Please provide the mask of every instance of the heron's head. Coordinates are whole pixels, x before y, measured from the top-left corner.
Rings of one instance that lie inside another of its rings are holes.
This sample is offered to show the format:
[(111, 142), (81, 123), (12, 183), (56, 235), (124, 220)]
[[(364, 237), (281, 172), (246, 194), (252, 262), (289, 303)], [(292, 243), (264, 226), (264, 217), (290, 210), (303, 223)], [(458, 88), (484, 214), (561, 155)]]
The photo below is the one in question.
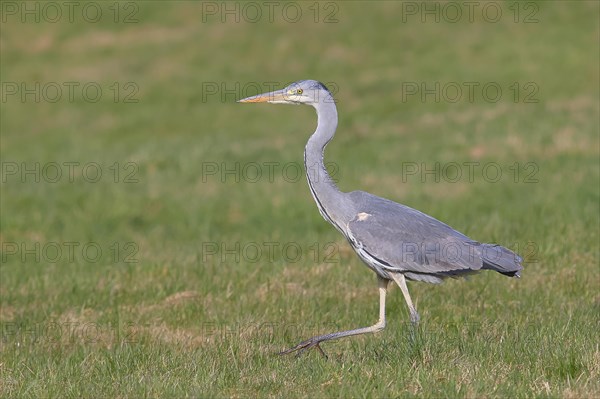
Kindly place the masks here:
[(321, 102), (332, 99), (332, 95), (323, 83), (313, 80), (302, 80), (293, 83), (281, 90), (261, 94), (239, 100), (240, 103), (252, 102), (256, 103), (260, 102), (264, 102), (280, 104), (304, 104), (315, 105)]

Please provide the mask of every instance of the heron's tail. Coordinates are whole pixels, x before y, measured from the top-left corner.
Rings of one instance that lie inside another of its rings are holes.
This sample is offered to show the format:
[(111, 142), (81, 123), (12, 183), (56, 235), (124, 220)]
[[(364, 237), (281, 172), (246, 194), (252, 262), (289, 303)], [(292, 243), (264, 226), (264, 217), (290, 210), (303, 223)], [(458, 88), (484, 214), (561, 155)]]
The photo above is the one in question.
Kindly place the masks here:
[(519, 255), (508, 249), (499, 245), (493, 244), (482, 244), (482, 248), (483, 264), (482, 269), (493, 270), (505, 275), (512, 277), (520, 277), (519, 271), (523, 269), (522, 263), (523, 259)]

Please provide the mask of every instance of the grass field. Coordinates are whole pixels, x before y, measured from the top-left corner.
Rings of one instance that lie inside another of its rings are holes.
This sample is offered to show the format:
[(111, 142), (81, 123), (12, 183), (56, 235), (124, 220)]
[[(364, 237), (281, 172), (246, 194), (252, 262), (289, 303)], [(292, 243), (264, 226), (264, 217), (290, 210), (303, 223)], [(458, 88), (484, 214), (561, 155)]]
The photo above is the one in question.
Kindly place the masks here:
[[(72, 14), (63, 2), (3, 2), (0, 38), (2, 91), (1, 134), (0, 397), (561, 397), (600, 397), (600, 279), (599, 4), (595, 2), (476, 2), (471, 14), (463, 3), (381, 2), (202, 3), (184, 2), (74, 2)], [(422, 321), (413, 332), (400, 290), (392, 289), (388, 298), (388, 326), (382, 333), (324, 344), (329, 360), (314, 351), (298, 358), (273, 355), (314, 334), (369, 325), (377, 320), (378, 296), (375, 275), (361, 263), (339, 233), (319, 216), (302, 172), (302, 150), (317, 121), (311, 107), (239, 104), (235, 100), (308, 78), (326, 82), (338, 99), (339, 131), (325, 155), (342, 191), (361, 189), (418, 208), (480, 241), (500, 243), (518, 251), (525, 259), (521, 280), (490, 272), (440, 285), (408, 283)]]

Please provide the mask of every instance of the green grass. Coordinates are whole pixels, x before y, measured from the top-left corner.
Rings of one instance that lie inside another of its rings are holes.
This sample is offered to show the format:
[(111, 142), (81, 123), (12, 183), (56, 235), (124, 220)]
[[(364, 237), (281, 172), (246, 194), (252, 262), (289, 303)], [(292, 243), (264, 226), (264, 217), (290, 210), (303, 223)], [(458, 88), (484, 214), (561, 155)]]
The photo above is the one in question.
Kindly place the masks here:
[[(273, 21), (221, 23), (219, 16), (202, 15), (202, 3), (140, 2), (133, 24), (114, 23), (108, 2), (102, 8), (107, 18), (92, 24), (79, 18), (51, 23), (4, 14), (0, 39), (2, 88), (1, 131), (2, 180), (1, 184), (0, 346), (0, 395), (6, 397), (375, 397), (596, 397), (600, 396), (599, 154), (599, 7), (597, 2), (539, 2), (535, 23), (514, 23), (510, 3), (496, 3), (504, 11), (499, 23), (488, 23), (477, 13), (474, 22), (440, 23), (405, 14), (400, 2), (337, 2), (336, 23), (312, 23), (311, 3), (297, 3), (308, 17), (292, 24), (276, 13)], [(407, 308), (398, 289), (388, 295), (388, 326), (382, 333), (324, 344), (329, 360), (312, 351), (299, 359), (272, 355), (316, 333), (368, 325), (376, 321), (378, 300), (375, 276), (358, 260), (342, 237), (319, 216), (303, 176), (296, 181), (293, 168), (301, 163), (304, 145), (316, 122), (311, 107), (235, 104), (235, 100), (277, 81), (281, 85), (307, 77), (331, 83), (338, 99), (339, 131), (326, 154), (344, 191), (363, 189), (423, 210), (478, 240), (517, 248), (526, 260), (521, 280), (488, 273), (435, 286), (417, 282), (408, 285), (423, 320), (416, 332), (409, 329)], [(496, 82), (504, 92), (499, 101), (451, 101), (402, 95), (407, 83)], [(401, 175), (410, 162), (430, 168), (435, 164), (474, 162), (502, 167), (503, 177), (494, 184), (476, 168), (473, 181)], [(79, 91), (56, 102), (6, 94), (16, 84), (35, 85), (96, 82), (104, 91), (98, 102), (87, 101)], [(515, 102), (510, 87), (516, 81), (525, 96), (524, 84), (534, 81), (536, 103)], [(250, 171), (252, 162), (262, 166), (263, 177), (220, 175), (224, 167)], [(63, 175), (53, 183), (52, 163), (62, 165)], [(270, 182), (266, 163), (278, 162)], [(67, 162), (79, 162), (70, 181)], [(217, 175), (206, 174), (206, 167), (219, 167)], [(23, 168), (41, 168), (22, 178)], [(331, 10), (322, 2), (320, 20)], [(123, 102), (130, 93), (139, 102)], [(96, 165), (103, 175), (93, 181)], [(114, 102), (114, 82), (121, 91)], [(206, 93), (216, 83), (219, 94)], [(531, 171), (535, 182), (524, 182)]]

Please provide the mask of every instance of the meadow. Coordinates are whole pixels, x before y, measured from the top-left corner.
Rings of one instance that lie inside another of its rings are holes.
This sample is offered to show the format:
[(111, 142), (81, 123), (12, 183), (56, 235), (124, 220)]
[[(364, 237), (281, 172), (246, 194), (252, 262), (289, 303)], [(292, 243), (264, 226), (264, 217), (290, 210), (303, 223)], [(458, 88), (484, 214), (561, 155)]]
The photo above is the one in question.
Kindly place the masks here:
[[(3, 2), (0, 30), (1, 132), (0, 397), (600, 397), (600, 211), (599, 3), (593, 1), (511, 2), (431, 2), (109, 2)], [(414, 331), (400, 289), (388, 294), (387, 328), (380, 333), (323, 344), (327, 360), (314, 350), (297, 358), (275, 354), (315, 334), (370, 325), (378, 319), (378, 295), (375, 275), (362, 264), (342, 236), (319, 215), (306, 183), (302, 151), (317, 122), (312, 107), (235, 103), (240, 98), (280, 88), (298, 79), (320, 79), (335, 94), (340, 119), (337, 132), (324, 157), (342, 191), (364, 190), (419, 209), (479, 241), (503, 244), (524, 256), (522, 278), (513, 280), (491, 271), (438, 285), (408, 283), (422, 321)]]

